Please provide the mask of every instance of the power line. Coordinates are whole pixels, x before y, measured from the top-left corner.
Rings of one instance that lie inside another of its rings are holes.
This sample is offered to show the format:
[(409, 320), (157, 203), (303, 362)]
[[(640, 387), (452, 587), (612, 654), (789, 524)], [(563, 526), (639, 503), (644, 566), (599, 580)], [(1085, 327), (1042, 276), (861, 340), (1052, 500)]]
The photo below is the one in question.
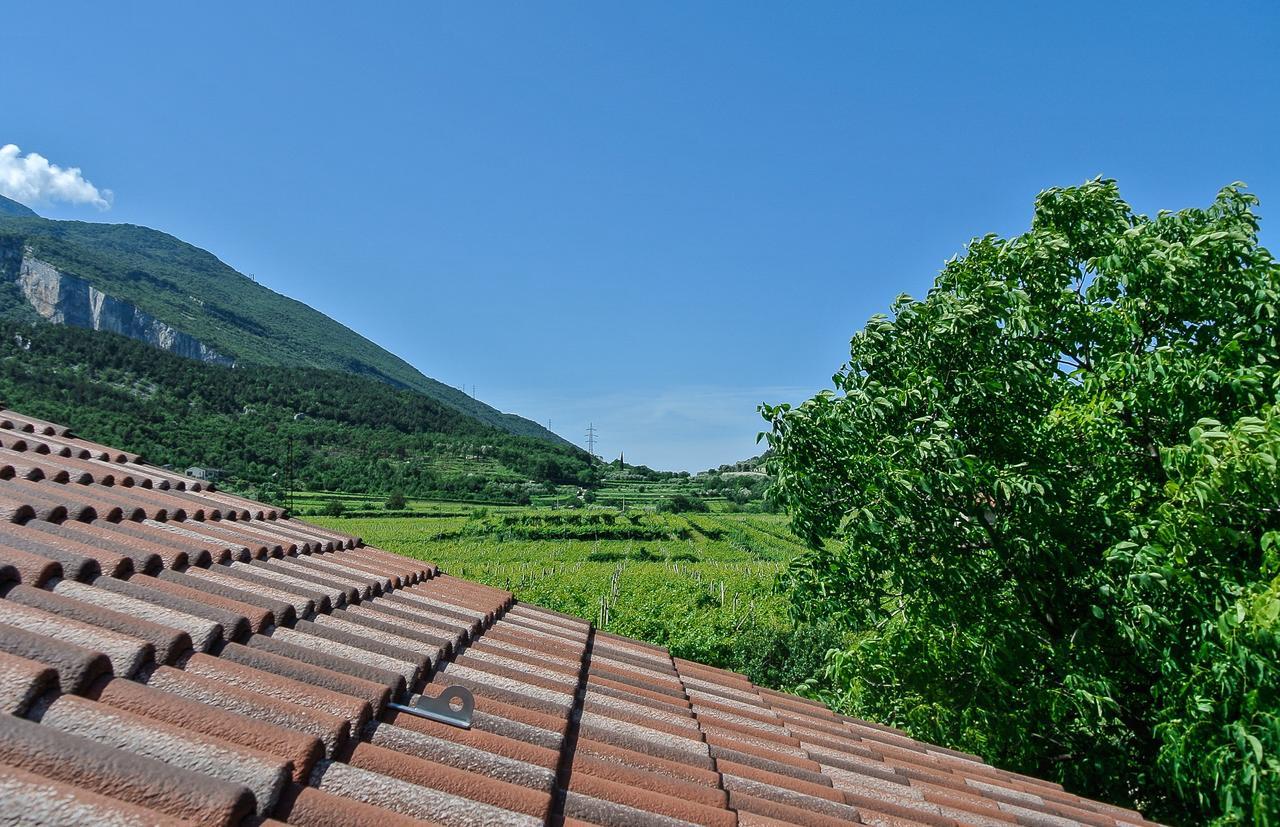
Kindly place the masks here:
[(592, 422), (587, 429), (586, 437), (588, 445), (588, 452), (593, 458), (595, 455), (595, 447), (597, 439), (596, 430)]

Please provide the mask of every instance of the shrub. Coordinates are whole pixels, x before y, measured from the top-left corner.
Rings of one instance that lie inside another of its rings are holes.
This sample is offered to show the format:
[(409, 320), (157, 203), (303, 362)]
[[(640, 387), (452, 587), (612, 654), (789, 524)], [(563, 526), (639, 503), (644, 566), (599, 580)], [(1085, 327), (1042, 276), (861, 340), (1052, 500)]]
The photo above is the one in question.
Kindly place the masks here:
[(656, 507), (657, 511), (663, 513), (704, 513), (709, 511), (709, 506), (703, 500), (683, 494), (676, 494), (668, 498), (660, 501)]

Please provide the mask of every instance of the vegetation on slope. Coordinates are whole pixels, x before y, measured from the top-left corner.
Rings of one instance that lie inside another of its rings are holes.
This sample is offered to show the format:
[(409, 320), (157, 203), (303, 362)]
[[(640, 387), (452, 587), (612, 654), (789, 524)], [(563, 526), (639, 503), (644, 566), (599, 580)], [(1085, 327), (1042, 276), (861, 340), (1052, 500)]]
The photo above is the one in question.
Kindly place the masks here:
[(631, 509), (659, 510), (677, 513), (692, 511), (768, 511), (773, 509), (766, 496), (771, 479), (758, 468), (758, 458), (691, 475), (687, 472), (656, 471), (644, 466), (624, 465), (621, 460), (612, 461), (602, 471), (601, 487), (590, 493), (590, 499), (597, 504), (612, 506), (624, 511)]
[(528, 492), (547, 484), (594, 485), (597, 473), (583, 450), (494, 429), (419, 393), (395, 388), (378, 380), (311, 368), (221, 367), (179, 357), (117, 335), (65, 327), (4, 322), (0, 324), (0, 399), (23, 412), (67, 424), (85, 437), (138, 452), (152, 462), (182, 469), (192, 465), (225, 469), (236, 486), (274, 502), (282, 502), (291, 477), (299, 487), (391, 495), (439, 496), (483, 500), (528, 501)]
[(1109, 180), (1046, 192), (1038, 197), (1032, 229), (1016, 239), (981, 238), (947, 265), (924, 300), (903, 297), (856, 335), (836, 386), (795, 408), (767, 406), (776, 494), (792, 516), (792, 527), (814, 545), (789, 572), (797, 615), (838, 619), (853, 638), (831, 654), (819, 692), (850, 711), (906, 727), (916, 736), (976, 751), (998, 765), (1056, 779), (1082, 793), (1134, 804), (1170, 821), (1273, 824), (1280, 820), (1280, 369), (1280, 269), (1257, 239), (1256, 199), (1231, 186), (1209, 207), (1147, 217), (1134, 214)]
[[(517, 416), (502, 413), (454, 388), (429, 378), (403, 360), (309, 306), (275, 292), (234, 270), (210, 253), (167, 234), (141, 226), (48, 220), (35, 216), (9, 215), (0, 209), (0, 255), (30, 246), (35, 256), (69, 274), (83, 279), (114, 298), (122, 299), (243, 364), (310, 367), (347, 372), (418, 391), (493, 426), (515, 433), (564, 442), (542, 426)], [(14, 309), (14, 294), (0, 292), (0, 314)]]
[(24, 205), (0, 195), (0, 216), (37, 217), (37, 213)]

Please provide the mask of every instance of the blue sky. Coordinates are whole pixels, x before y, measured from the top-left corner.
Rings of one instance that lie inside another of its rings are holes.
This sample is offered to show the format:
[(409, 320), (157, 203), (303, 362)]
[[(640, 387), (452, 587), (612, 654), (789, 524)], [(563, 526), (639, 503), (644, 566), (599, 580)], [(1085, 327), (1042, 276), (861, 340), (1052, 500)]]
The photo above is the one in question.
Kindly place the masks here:
[(700, 469), (754, 454), (758, 401), (798, 401), (830, 383), (854, 331), (901, 292), (923, 293), (943, 262), (975, 235), (1024, 230), (1036, 191), (1101, 175), (1117, 178), (1126, 196), (1142, 211), (1206, 204), (1221, 185), (1243, 179), (1263, 198), (1264, 238), (1274, 247), (1280, 215), (1280, 3), (646, 3), (171, 4), (41, 3), (6, 12), (0, 63), (0, 141), (71, 167), (114, 196), (110, 210), (63, 201), (36, 206), (50, 217), (141, 223), (176, 234), (278, 290), (332, 315), (442, 381), (470, 387), (491, 404), (544, 422), (576, 442), (594, 420), (601, 453), (664, 468)]

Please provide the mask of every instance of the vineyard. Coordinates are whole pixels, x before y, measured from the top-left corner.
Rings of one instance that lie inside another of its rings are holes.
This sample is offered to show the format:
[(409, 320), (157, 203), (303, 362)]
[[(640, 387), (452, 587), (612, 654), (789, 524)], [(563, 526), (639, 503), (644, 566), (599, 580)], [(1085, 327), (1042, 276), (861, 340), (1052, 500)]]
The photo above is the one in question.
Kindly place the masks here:
[(663, 502), (678, 496), (693, 497), (707, 504), (711, 511), (726, 511), (749, 502), (760, 503), (767, 480), (764, 474), (753, 472), (724, 474), (710, 472), (693, 476), (667, 475), (659, 479), (639, 479), (632, 475), (606, 476), (593, 494), (596, 503), (627, 511), (632, 509), (651, 510), (659, 508)]
[[(619, 479), (605, 479), (595, 493), (595, 499), (598, 504), (610, 506), (625, 510), (634, 508), (645, 509), (655, 508), (659, 503), (678, 494), (693, 495), (701, 494), (688, 479), (675, 478), (670, 480), (654, 482)], [(713, 506), (726, 502), (724, 496), (708, 496), (703, 494), (704, 501)]]
[(592, 509), (574, 511), (422, 502), (422, 516), (307, 517), (316, 523), (363, 537), (369, 544), (438, 564), (443, 571), (513, 591), (521, 599), (593, 621), (604, 630), (668, 646), (674, 655), (742, 671), (761, 684), (791, 688), (815, 674), (823, 652), (838, 642), (828, 627), (794, 626), (775, 584), (789, 561), (804, 551), (780, 516), (767, 514), (715, 514), (683, 515)]

